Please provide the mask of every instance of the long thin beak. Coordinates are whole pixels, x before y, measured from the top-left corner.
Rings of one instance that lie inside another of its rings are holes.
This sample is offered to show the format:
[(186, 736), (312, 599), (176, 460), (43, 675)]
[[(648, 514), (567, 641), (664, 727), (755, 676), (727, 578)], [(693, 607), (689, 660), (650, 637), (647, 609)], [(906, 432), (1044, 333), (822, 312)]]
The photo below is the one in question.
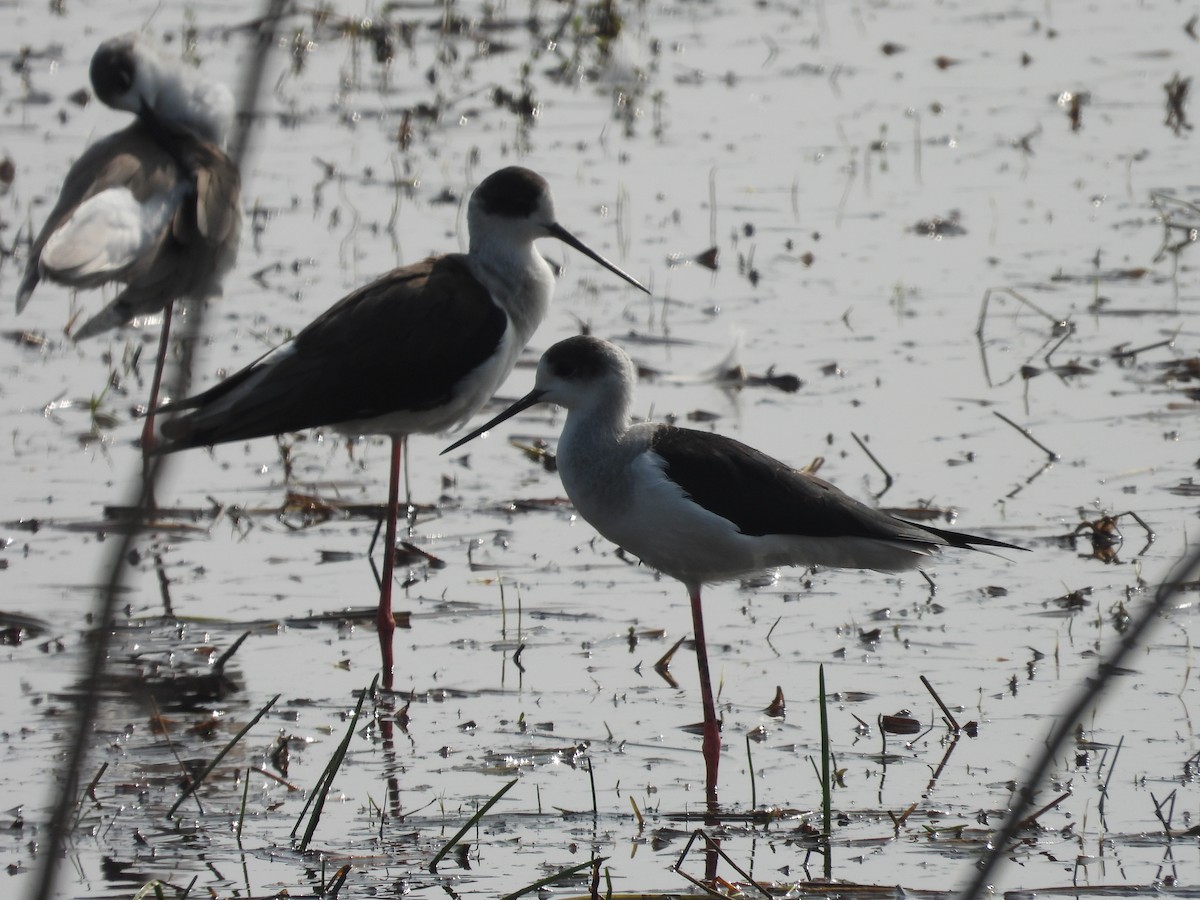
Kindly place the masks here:
[(580, 252), (597, 262), (632, 285), (649, 294), (652, 292), (630, 275), (588, 247), (563, 227), (556, 223), (550, 227), (550, 234)]
[(535, 389), (483, 425), (468, 434), (443, 450), (440, 455), (444, 455), (458, 448), (491, 429), (500, 423), (514, 416), (520, 412), (540, 402), (545, 393), (543, 390)]

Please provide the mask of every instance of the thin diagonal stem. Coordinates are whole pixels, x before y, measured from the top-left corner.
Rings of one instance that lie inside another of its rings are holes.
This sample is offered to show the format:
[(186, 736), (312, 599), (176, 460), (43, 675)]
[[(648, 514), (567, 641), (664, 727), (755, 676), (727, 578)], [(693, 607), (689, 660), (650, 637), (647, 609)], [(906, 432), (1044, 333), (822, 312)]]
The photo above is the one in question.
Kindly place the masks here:
[[(130, 527), (119, 539), (110, 541), (103, 588), (97, 598), (90, 652), (82, 678), (84, 689), (79, 699), (76, 722), (71, 732), (66, 766), (59, 784), (59, 793), (47, 824), (41, 865), (32, 897), (36, 900), (51, 900), (55, 893), (55, 883), (70, 829), (69, 824), (99, 707), (99, 690), (107, 657), (117, 599), (121, 596), (129, 569), (125, 562), (140, 534), (140, 528)], [(275, 28), (284, 8), (284, 0), (267, 0), (267, 11), (260, 24), (256, 51), (250, 55), (251, 63), (243, 78), (241, 109), (251, 112), (251, 119), (240, 122), (231, 157), (239, 169), (249, 142), (249, 129), (260, 88), (266, 61), (275, 42)], [(191, 355), (204, 321), (205, 307), (199, 303), (184, 334), (182, 362), (172, 382), (172, 395), (182, 396), (186, 393), (191, 365)], [(142, 466), (142, 476), (136, 489), (136, 504), (144, 513), (149, 507), (166, 458), (160, 456), (154, 458), (149, 466)]]
[(1130, 653), (1140, 645), (1147, 629), (1159, 616), (1182, 586), (1195, 580), (1200, 569), (1200, 549), (1178, 563), (1166, 580), (1159, 586), (1153, 599), (1123, 633), (1116, 649), (1100, 665), (1096, 676), (1087, 680), (1067, 708), (1055, 718), (1055, 725), (1039, 757), (1023, 781), (1004, 824), (989, 842), (987, 850), (962, 895), (963, 900), (974, 900), (991, 892), (988, 888), (993, 870), (1002, 858), (1010, 853), (1011, 843), (1029, 815), (1038, 786), (1043, 782), (1061, 747), (1076, 730), (1077, 725), (1097, 702)]

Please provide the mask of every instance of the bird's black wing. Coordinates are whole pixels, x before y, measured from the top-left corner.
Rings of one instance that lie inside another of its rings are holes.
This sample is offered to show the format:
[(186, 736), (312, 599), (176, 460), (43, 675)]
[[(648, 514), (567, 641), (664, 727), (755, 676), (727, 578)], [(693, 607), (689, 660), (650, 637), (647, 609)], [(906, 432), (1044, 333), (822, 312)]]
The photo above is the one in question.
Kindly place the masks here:
[(939, 529), (895, 518), (857, 501), (824, 480), (802, 472), (736, 440), (717, 434), (667, 426), (656, 428), (651, 447), (665, 460), (666, 474), (696, 502), (732, 522), (746, 535), (791, 534), (819, 537), (854, 537), (967, 547), (973, 544), (1020, 549), (1001, 541)]
[[(271, 352), (199, 397), (174, 404), (174, 408), (196, 408), (193, 414), (163, 425), (164, 434), (173, 440), (167, 451), (368, 419), (403, 410), (427, 410), (446, 403), (457, 384), (490, 356), (507, 327), (507, 318), (485, 289), (471, 277), (461, 254), (433, 258), (393, 271), (346, 296), (301, 331), (288, 346)], [(219, 415), (205, 416), (205, 407), (224, 399)]]

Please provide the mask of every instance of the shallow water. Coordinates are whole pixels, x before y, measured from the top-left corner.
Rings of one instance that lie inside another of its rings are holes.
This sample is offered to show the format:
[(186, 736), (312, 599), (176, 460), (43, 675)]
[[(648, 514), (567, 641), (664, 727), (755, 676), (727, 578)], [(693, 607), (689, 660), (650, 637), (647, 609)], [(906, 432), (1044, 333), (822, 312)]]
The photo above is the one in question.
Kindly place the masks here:
[[(415, 26), (385, 75), (368, 45), (299, 14), (286, 21), (244, 180), (249, 218), (239, 264), (211, 309), (193, 383), (202, 388), (298, 329), (347, 291), (394, 265), (463, 245), (462, 199), (487, 172), (517, 160), (548, 177), (562, 223), (655, 289), (648, 300), (570, 251), (541, 247), (565, 272), (528, 358), (585, 324), (660, 374), (641, 383), (637, 411), (657, 419), (711, 413), (714, 427), (799, 466), (823, 455), (822, 475), (863, 500), (883, 489), (883, 475), (852, 440), (858, 434), (897, 480), (880, 503), (953, 509), (955, 526), (1030, 546), (1031, 554), (961, 555), (933, 569), (936, 593), (918, 576), (786, 571), (768, 586), (717, 585), (705, 591), (710, 647), (724, 723), (721, 801), (733, 811), (775, 810), (769, 822), (727, 821), (721, 847), (749, 873), (785, 887), (822, 872), (798, 828), (820, 809), (817, 667), (824, 664), (836, 766), (834, 878), (932, 892), (962, 886), (1059, 711), (1186, 548), (1195, 529), (1193, 407), (1179, 364), (1195, 354), (1195, 280), (1188, 250), (1156, 259), (1166, 232), (1153, 196), (1191, 197), (1194, 136), (1167, 128), (1164, 85), (1193, 58), (1186, 11), (1171, 3), (1116, 10), (1055, 5), (678, 3), (621, 6), (625, 25), (608, 61), (559, 4), (454, 5), (467, 28), (444, 34), (442, 6), (404, 6), (390, 21)], [(667, 683), (652, 664), (691, 629), (684, 590), (619, 557), (564, 505), (511, 506), (561, 497), (559, 481), (507, 442), (556, 437), (562, 416), (540, 409), (442, 459), (443, 438), (410, 441), (412, 497), (423, 506), (412, 541), (447, 565), (414, 565), (399, 608), (411, 612), (411, 630), (399, 631), (397, 689), (412, 696), (406, 732), (359, 722), (307, 856), (288, 837), (378, 661), (372, 624), (339, 613), (374, 606), (370, 517), (278, 515), (286, 490), (280, 447), (268, 439), (178, 456), (158, 494), (163, 505), (210, 512), (140, 536), (89, 772), (106, 763), (58, 881), (65, 896), (127, 896), (153, 878), (230, 895), (309, 892), (349, 862), (348, 896), (445, 888), (457, 894), (500, 895), (601, 854), (615, 891), (681, 892), (690, 887), (673, 869), (703, 806), (698, 697), (690, 644), (679, 649)], [(86, 644), (86, 622), (118, 526), (104, 507), (127, 502), (139, 467), (133, 406), (144, 401), (156, 323), (76, 347), (63, 334), (74, 308), (96, 309), (100, 298), (43, 285), (21, 318), (0, 304), (0, 328), (45, 336), (44, 345), (7, 339), (0, 402), (13, 450), (3, 459), (3, 609), (46, 623), (4, 649), (2, 805), (23, 827), (6, 832), (11, 883), (28, 891)], [(1184, 593), (1087, 720), (1038, 796), (1051, 804), (993, 881), (1002, 892), (1196, 885), (1195, 822), (1191, 593)], [(247, 59), (246, 8), (232, 4), (85, 6), (68, 2), (61, 17), (29, 2), (0, 6), (6, 60), (31, 47), (26, 85), (14, 71), (0, 80), (0, 145), (17, 174), (0, 207), (4, 246), (46, 213), (63, 172), (85, 143), (122, 125), (111, 110), (71, 103), (101, 37), (143, 24), (174, 39), (193, 26), (203, 67), (233, 82)], [(384, 498), (386, 444), (304, 435), (290, 443), (291, 489), (330, 501), (375, 505)], [(200, 672), (247, 630), (227, 669), (237, 689), (188, 711), (161, 685), (155, 695), (172, 740), (155, 733), (151, 686)], [(1133, 509), (1158, 535), (1151, 546), (1128, 515), (1118, 563), (1105, 564), (1063, 537), (1082, 520)], [(211, 758), (277, 692), (281, 698), (173, 821), (163, 815), (179, 795), (179, 762)], [(289, 737), (291, 790), (262, 773), (251, 776), (241, 850), (234, 837), (246, 768), (267, 765), (276, 734)], [(518, 781), (435, 877), (425, 867), (473, 810), (515, 776)], [(802, 390), (720, 386), (709, 375), (733, 353), (749, 374), (796, 374)], [(905, 709), (932, 729), (915, 740), (881, 736), (877, 717)], [(921, 674), (978, 737), (951, 741)], [(491, 102), (496, 86), (518, 96), (526, 84), (538, 106), (530, 122)], [(406, 150), (396, 140), (405, 110), (438, 103), (439, 119), (414, 118)], [(0, 263), (0, 292), (14, 293), (23, 256)], [(1056, 464), (993, 413), (1000, 411), (1062, 457)], [(1016, 290), (991, 294), (982, 351), (976, 332), (987, 288)], [(788, 701), (784, 720), (765, 715), (778, 685)], [(292, 29), (314, 45), (292, 69)], [(503, 389), (514, 398), (532, 383), (526, 366)], [(1175, 202), (1172, 221), (1193, 228), (1200, 214)], [(1111, 352), (1170, 340), (1121, 363)], [(1048, 359), (1059, 318), (1075, 327)], [(1067, 94), (1087, 93), (1073, 131)], [(715, 272), (694, 260), (715, 245)], [(704, 872), (698, 846), (682, 869)], [(122, 363), (144, 345), (138, 373)]]

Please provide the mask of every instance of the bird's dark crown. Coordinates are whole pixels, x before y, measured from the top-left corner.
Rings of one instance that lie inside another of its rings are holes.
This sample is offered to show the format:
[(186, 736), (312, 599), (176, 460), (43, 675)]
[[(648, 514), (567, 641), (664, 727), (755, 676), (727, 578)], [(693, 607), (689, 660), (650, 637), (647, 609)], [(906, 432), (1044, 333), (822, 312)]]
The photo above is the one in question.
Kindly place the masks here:
[(97, 96), (108, 105), (128, 91), (133, 86), (136, 70), (136, 63), (130, 46), (123, 42), (105, 42), (95, 53), (91, 62), (89, 75)]
[(554, 345), (545, 352), (543, 361), (556, 376), (565, 380), (581, 382), (596, 379), (613, 370), (613, 353), (605, 342), (591, 336), (579, 335), (564, 340)]
[(526, 168), (513, 166), (505, 168), (491, 174), (481, 182), (474, 192), (474, 201), (485, 213), (506, 218), (526, 219), (532, 216), (549, 190), (548, 184), (540, 175)]

